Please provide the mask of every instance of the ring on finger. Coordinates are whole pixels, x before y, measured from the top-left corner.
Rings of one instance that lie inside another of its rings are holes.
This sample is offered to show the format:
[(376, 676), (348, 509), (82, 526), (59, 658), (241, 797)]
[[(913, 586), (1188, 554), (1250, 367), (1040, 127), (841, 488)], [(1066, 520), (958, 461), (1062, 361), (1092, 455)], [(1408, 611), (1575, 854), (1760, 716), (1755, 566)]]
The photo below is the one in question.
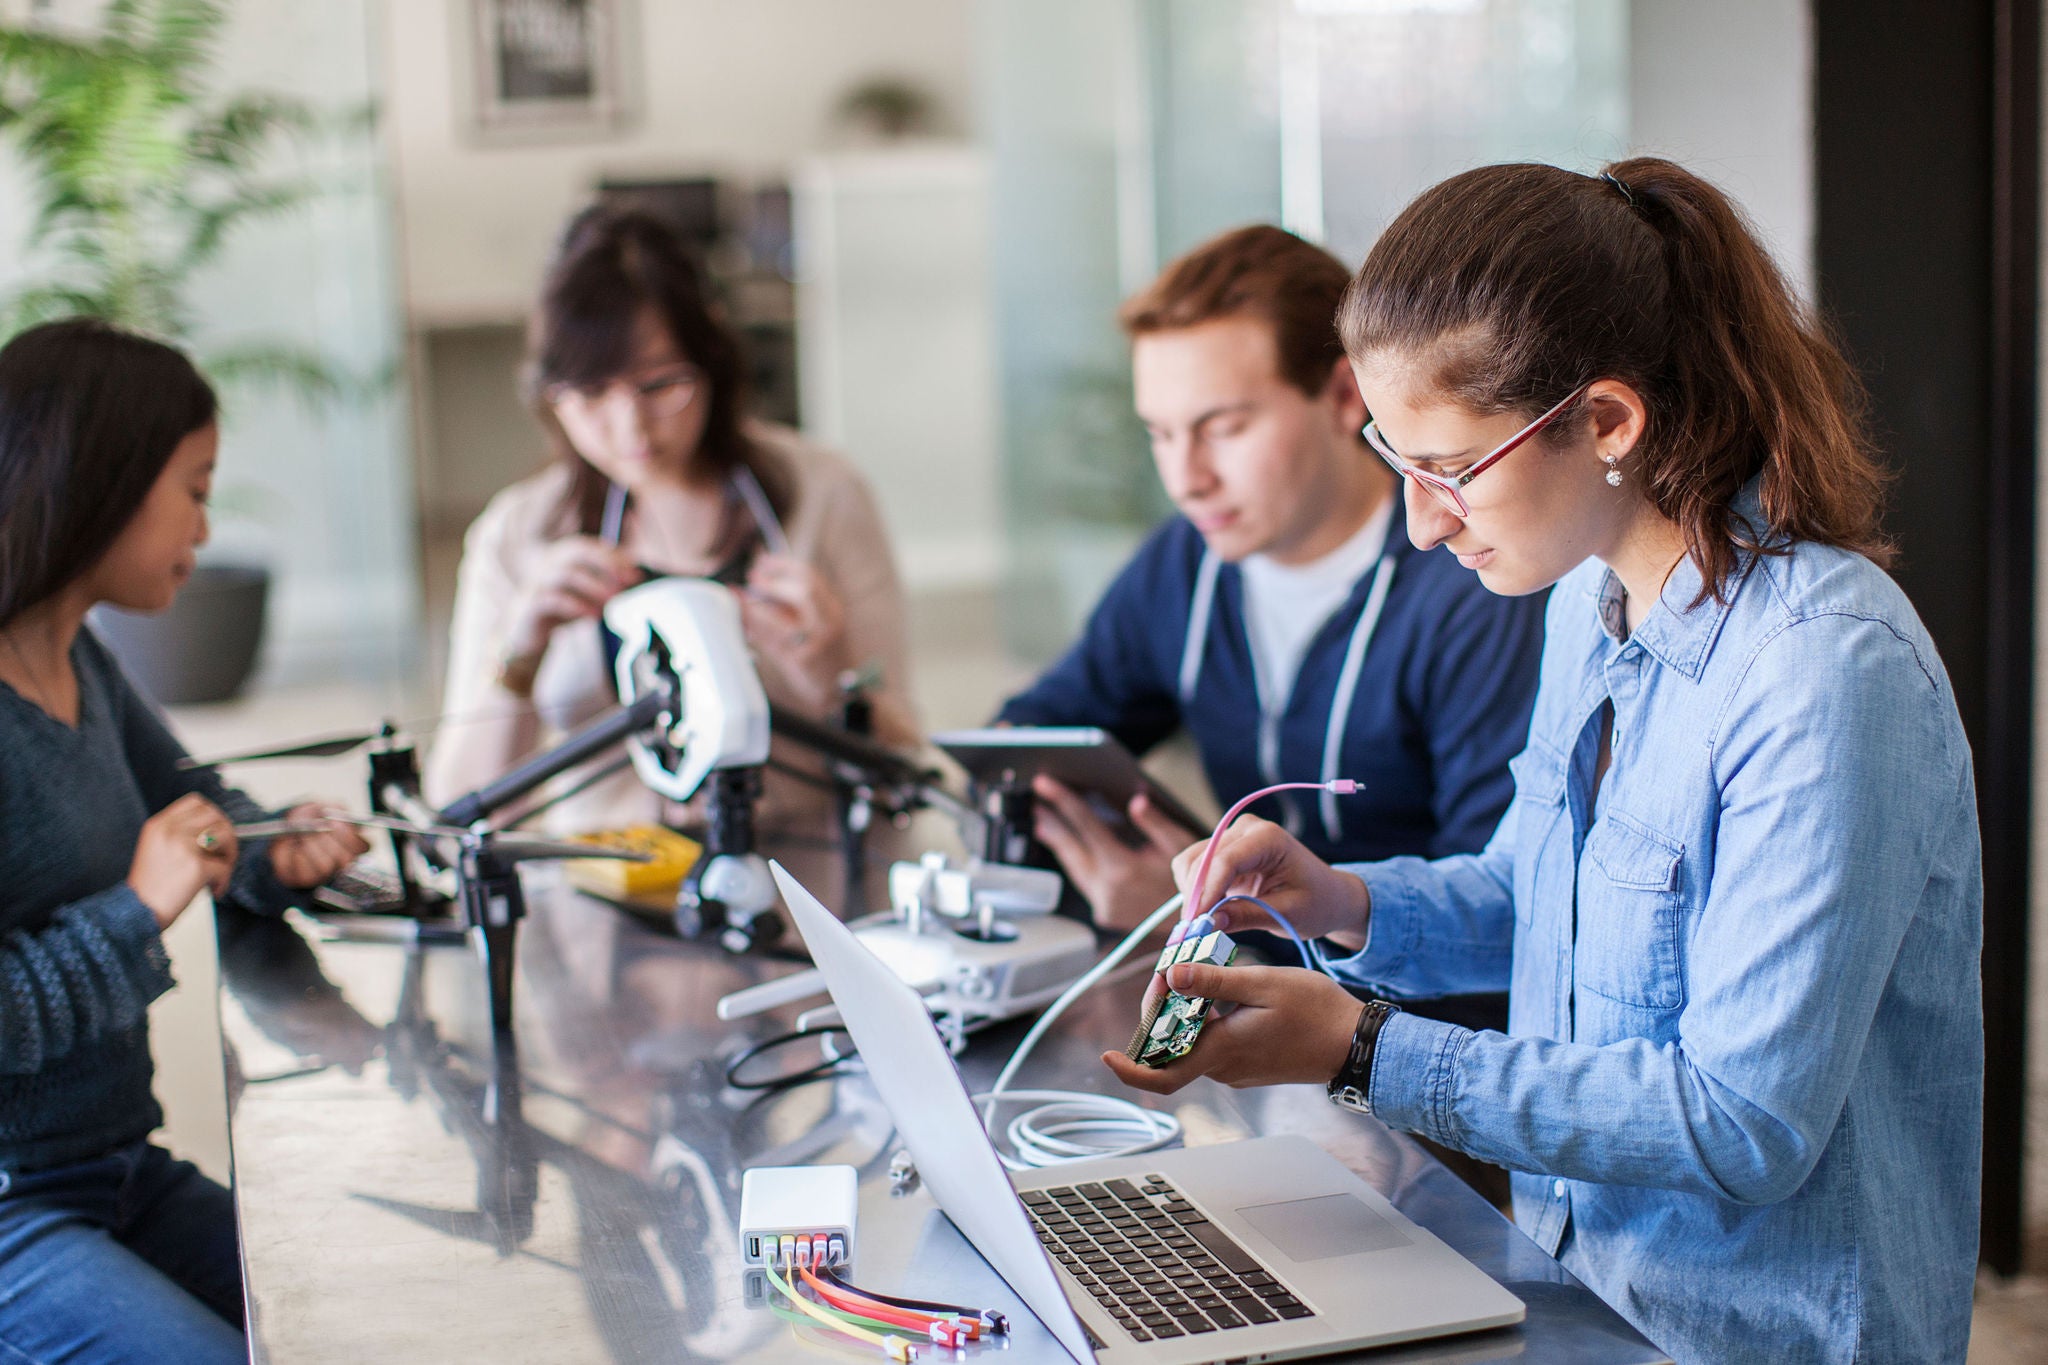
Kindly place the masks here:
[(208, 828), (200, 832), (196, 839), (198, 847), (205, 853), (215, 853), (221, 846), (221, 842), (214, 829)]

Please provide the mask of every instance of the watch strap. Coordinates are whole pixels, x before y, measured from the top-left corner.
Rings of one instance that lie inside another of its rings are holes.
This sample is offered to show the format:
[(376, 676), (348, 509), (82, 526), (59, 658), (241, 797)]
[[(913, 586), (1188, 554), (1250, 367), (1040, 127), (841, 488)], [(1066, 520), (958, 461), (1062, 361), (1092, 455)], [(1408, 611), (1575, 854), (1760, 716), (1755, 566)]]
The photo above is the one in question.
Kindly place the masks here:
[(1366, 1002), (1361, 1010), (1345, 1061), (1326, 1088), (1330, 1098), (1344, 1107), (1370, 1114), (1371, 1077), (1378, 1039), (1387, 1019), (1399, 1011), (1399, 1007), (1379, 998)]

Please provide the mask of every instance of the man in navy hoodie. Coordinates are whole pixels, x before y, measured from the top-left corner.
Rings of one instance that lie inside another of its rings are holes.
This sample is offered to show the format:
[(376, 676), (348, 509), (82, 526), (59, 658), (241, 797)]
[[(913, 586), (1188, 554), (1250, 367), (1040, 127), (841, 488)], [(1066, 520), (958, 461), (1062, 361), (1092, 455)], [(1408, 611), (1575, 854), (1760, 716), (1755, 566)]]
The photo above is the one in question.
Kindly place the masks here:
[[(1165, 488), (1180, 512), (1153, 533), (1108, 589), (1073, 648), (999, 714), (1007, 724), (1100, 726), (1140, 755), (1183, 727), (1190, 732), (1216, 798), (1225, 805), (1276, 781), (1364, 780), (1359, 796), (1288, 792), (1252, 809), (1287, 826), (1318, 856), (1335, 863), (1477, 851), (1490, 837), (1512, 794), (1507, 762), (1524, 746), (1541, 650), (1544, 596), (1495, 597), (1447, 551), (1418, 552), (1408, 540), (1398, 478), (1362, 441), (1366, 410), (1333, 328), (1349, 271), (1329, 253), (1273, 226), (1251, 226), (1222, 235), (1176, 261), (1119, 313), (1132, 344), (1135, 399)], [(1070, 791), (1043, 777), (1035, 786), (1035, 834), (1057, 857), (1104, 927), (1130, 927), (1174, 892), (1168, 861), (1192, 839), (1139, 796), (1129, 814), (1148, 842), (1129, 848)]]

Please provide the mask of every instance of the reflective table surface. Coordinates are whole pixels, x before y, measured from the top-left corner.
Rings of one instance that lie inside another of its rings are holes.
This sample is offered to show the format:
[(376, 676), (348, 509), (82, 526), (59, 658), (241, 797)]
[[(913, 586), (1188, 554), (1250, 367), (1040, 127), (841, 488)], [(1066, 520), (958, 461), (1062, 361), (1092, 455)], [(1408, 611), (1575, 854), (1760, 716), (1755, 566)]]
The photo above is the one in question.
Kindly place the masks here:
[[(561, 887), (545, 869), (529, 879), (531, 913), (520, 932), (514, 1049), (492, 1048), (481, 963), (463, 943), (408, 944), (400, 922), (339, 930), (300, 920), (239, 922), (223, 941), (224, 1017), (236, 1182), (256, 1361), (786, 1361), (850, 1356), (770, 1313), (740, 1264), (735, 1225), (745, 1167), (845, 1162), (861, 1173), (856, 1277), (869, 1287), (1005, 1309), (1014, 1333), (965, 1353), (1023, 1364), (1067, 1358), (919, 1189), (891, 1192), (892, 1123), (859, 1071), (765, 1095), (726, 1086), (725, 1065), (744, 1044), (790, 1028), (792, 1011), (725, 1025), (713, 1013), (720, 995), (798, 968), (794, 960), (728, 957)], [(1203, 1081), (1169, 1100), (1191, 1144), (1294, 1132), (1318, 1143), (1528, 1304), (1523, 1326), (1346, 1357), (1374, 1361), (1649, 1363), (1667, 1358), (1411, 1139), (1333, 1107), (1313, 1086), (1236, 1092)], [(1142, 982), (1132, 978), (1100, 987), (1047, 1035), (1020, 1085), (1119, 1091), (1097, 1054), (1128, 1036)], [(1024, 1031), (1018, 1022), (976, 1034), (961, 1062), (970, 1084), (985, 1087)]]

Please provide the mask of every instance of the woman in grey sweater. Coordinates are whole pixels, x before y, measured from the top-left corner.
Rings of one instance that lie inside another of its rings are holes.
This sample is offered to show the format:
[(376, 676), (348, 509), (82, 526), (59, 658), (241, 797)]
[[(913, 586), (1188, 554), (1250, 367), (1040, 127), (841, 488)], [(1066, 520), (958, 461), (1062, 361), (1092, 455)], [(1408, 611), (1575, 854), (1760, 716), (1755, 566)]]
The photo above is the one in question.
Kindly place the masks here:
[(100, 601), (131, 610), (163, 610), (186, 580), (207, 533), (206, 507), (217, 440), (214, 393), (180, 352), (93, 321), (71, 320), (28, 330), (0, 349), (0, 1359), (237, 1361), (246, 1357), (239, 1261), (229, 1192), (147, 1140), (163, 1118), (152, 1094), (147, 1007), (173, 984), (160, 935), (203, 890), (276, 913), (296, 888), (319, 884), (366, 849), (355, 833), (336, 829), (238, 849), (232, 823), (262, 814), (209, 770), (179, 771), (183, 750), (83, 622)]

